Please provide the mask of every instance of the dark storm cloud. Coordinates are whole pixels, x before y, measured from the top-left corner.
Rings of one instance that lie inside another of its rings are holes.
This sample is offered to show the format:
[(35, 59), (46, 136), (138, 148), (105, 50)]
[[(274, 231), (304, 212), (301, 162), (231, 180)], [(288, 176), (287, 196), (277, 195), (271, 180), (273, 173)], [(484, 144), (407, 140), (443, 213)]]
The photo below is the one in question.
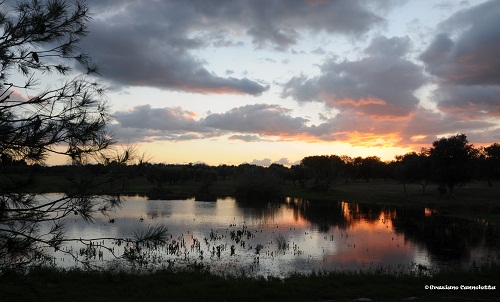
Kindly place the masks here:
[(390, 116), (394, 117), (407, 115), (418, 106), (419, 100), (412, 94), (415, 90), (422, 86), (426, 81), (421, 67), (405, 58), (411, 46), (408, 38), (393, 38), (379, 37), (374, 39), (364, 52), (367, 56), (357, 61), (345, 61), (341, 62), (329, 61), (321, 66), (321, 73), (318, 77), (309, 78), (305, 76), (294, 77), (284, 85), (283, 96), (290, 96), (300, 102), (315, 101), (320, 101), (331, 107), (343, 110), (348, 109), (371, 116)]
[(336, 1), (268, 0), (247, 1), (207, 0), (184, 1), (180, 0), (160, 1), (102, 1), (90, 0), (89, 4), (93, 13), (94, 19), (90, 24), (90, 33), (88, 38), (83, 41), (82, 46), (103, 68), (102, 76), (118, 85), (145, 86), (202, 93), (237, 93), (258, 95), (267, 90), (268, 86), (258, 81), (246, 78), (226, 78), (215, 74), (206, 69), (204, 60), (194, 56), (193, 51), (207, 46), (224, 47), (242, 46), (241, 37), (249, 36), (256, 47), (270, 47), (283, 50), (296, 43), (301, 37), (300, 31), (321, 31), (340, 34), (361, 35), (375, 26), (383, 23), (383, 19), (366, 8), (363, 1), (345, 0)]
[(439, 88), (434, 92), (436, 101), (442, 110), (459, 113), (472, 109), (477, 111), (472, 114), (489, 114), (498, 117), (500, 110), (498, 106), (500, 99), (498, 95), (500, 87), (500, 1), (490, 1), (483, 4), (458, 12), (440, 24), (441, 34), (438, 34), (428, 48), (421, 54), (420, 58), (425, 64), (426, 71), (438, 78)]

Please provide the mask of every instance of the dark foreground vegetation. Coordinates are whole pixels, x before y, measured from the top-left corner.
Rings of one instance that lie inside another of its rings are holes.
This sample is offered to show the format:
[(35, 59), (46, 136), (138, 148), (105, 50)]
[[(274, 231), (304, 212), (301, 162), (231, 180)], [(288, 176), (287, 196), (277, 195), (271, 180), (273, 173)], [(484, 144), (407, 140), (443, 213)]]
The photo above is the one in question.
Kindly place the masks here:
[[(342, 272), (318, 274), (307, 276), (296, 275), (283, 279), (259, 279), (242, 276), (233, 278), (211, 275), (201, 271), (187, 272), (159, 272), (151, 274), (139, 274), (81, 271), (77, 270), (63, 271), (48, 269), (36, 269), (27, 275), (12, 273), (1, 276), (0, 289), (3, 301), (221, 301), (356, 301), (413, 301), (493, 301), (497, 298), (500, 284), (500, 266), (494, 265), (489, 267), (473, 268), (467, 271), (443, 271), (431, 277), (422, 274), (410, 275), (395, 275), (383, 271), (365, 272)], [(444, 286), (496, 286), (496, 290), (426, 290), (425, 285)]]

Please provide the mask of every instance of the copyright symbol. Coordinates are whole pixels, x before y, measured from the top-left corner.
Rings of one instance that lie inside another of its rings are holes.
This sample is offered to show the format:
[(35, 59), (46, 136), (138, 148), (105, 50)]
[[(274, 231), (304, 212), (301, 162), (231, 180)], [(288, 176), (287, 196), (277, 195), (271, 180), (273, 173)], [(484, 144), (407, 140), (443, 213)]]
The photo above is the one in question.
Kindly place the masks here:
[(425, 289), (428, 290), (429, 288), (429, 286), (427, 285), (425, 285)]

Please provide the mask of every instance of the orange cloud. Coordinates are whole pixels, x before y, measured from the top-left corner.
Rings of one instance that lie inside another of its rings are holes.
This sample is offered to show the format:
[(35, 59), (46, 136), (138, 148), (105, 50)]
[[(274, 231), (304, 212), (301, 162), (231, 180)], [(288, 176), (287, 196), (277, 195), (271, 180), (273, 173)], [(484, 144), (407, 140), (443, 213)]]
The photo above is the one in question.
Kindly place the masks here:
[(375, 147), (383, 147), (381, 148), (398, 146), (398, 145), (402, 138), (400, 133), (396, 132), (383, 134), (369, 133), (363, 133), (355, 131), (356, 132), (345, 132), (345, 138), (346, 136), (345, 142), (356, 146)]
[(337, 105), (346, 105), (354, 107), (358, 107), (370, 105), (385, 105), (388, 103), (382, 99), (369, 97), (367, 98), (362, 98), (356, 101), (357, 100), (349, 99), (342, 99), (338, 100), (331, 98), (329, 98), (329, 103)]

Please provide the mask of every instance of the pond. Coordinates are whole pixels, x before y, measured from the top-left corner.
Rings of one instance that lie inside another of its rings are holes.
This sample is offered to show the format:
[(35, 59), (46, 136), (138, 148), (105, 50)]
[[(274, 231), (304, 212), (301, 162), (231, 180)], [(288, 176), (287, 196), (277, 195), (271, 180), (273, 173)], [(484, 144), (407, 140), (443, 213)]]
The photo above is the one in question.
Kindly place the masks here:
[[(396, 272), (427, 271), (456, 266), (464, 267), (499, 260), (498, 227), (487, 223), (446, 219), (428, 209), (417, 210), (351, 202), (312, 202), (300, 199), (288, 198), (282, 202), (266, 203), (247, 203), (237, 201), (233, 198), (223, 198), (213, 202), (189, 200), (148, 200), (142, 197), (125, 197), (121, 208), (111, 213), (110, 217), (98, 216), (94, 223), (86, 223), (77, 216), (72, 217), (65, 222), (65, 233), (70, 238), (133, 237), (135, 233), (150, 226), (163, 225), (167, 227), (169, 236), (165, 244), (141, 248), (142, 265), (146, 270), (165, 269), (179, 269), (190, 267), (207, 269), (214, 273), (281, 277), (293, 273), (306, 273), (339, 270), (375, 270), (382, 269)], [(98, 248), (97, 252), (89, 255), (93, 263), (106, 267), (125, 265), (126, 260), (117, 260), (106, 249)], [(75, 260), (61, 252), (53, 254), (56, 264), (63, 267), (76, 266)], [(121, 255), (127, 245), (123, 242), (102, 242), (112, 247), (116, 255)], [(65, 246), (66, 250), (76, 251), (80, 258), (88, 256), (77, 244), (73, 246)], [(49, 194), (43, 198), (55, 198)]]

